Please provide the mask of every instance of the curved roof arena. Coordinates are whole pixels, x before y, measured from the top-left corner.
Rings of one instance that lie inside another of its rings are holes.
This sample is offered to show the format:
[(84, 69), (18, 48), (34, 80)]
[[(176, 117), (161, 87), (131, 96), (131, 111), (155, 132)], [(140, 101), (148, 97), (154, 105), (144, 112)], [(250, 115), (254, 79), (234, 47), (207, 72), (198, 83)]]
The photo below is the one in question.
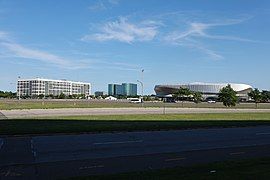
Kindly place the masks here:
[(204, 94), (218, 94), (222, 88), (228, 86), (226, 85), (230, 84), (233, 89), (238, 93), (236, 94), (247, 94), (252, 88), (252, 86), (245, 84), (229, 83), (189, 83), (191, 84), (169, 85), (156, 85), (154, 89), (157, 95), (160, 96), (166, 96), (172, 94), (174, 94), (180, 87), (184, 88), (188, 88), (190, 90), (194, 92), (200, 92)]

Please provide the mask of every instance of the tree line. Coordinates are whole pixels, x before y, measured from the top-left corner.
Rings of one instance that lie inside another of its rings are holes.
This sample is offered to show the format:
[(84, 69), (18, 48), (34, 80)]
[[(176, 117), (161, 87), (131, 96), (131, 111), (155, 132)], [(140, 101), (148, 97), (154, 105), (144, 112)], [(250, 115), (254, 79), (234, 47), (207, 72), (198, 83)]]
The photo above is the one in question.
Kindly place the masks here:
[(30, 95), (20, 96), (22, 99), (30, 99), (28, 98), (35, 99), (84, 99), (87, 97), (83, 94), (79, 94), (67, 95), (63, 93), (62, 93), (58, 95), (49, 94), (51, 95), (46, 95), (42, 94), (29, 96)]
[(14, 93), (10, 91), (0, 91), (0, 98), (16, 98), (16, 93)]

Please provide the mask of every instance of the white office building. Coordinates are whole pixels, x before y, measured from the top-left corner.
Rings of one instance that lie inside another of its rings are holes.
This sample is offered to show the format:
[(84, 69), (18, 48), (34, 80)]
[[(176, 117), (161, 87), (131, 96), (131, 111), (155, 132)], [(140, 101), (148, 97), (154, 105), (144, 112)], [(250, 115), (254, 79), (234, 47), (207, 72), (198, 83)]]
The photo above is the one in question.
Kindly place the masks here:
[(60, 95), (62, 93), (68, 96), (69, 95), (78, 95), (82, 94), (86, 96), (89, 96), (91, 91), (91, 84), (89, 83), (80, 82), (76, 82), (64, 80), (56, 80), (39, 78), (36, 78), (32, 79), (19, 79), (17, 85), (17, 96), (23, 97), (24, 96), (28, 96), (33, 97), (41, 95), (47, 96), (51, 95), (56, 96)]

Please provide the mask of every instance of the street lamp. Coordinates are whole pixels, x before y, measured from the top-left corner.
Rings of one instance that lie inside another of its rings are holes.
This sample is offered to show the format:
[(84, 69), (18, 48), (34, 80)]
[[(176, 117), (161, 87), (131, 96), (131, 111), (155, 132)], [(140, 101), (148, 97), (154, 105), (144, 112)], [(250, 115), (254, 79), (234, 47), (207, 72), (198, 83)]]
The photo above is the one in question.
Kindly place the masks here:
[(142, 73), (141, 76), (141, 81), (139, 80), (136, 81), (139, 82), (141, 85), (141, 89), (142, 103), (142, 108), (143, 106), (143, 102), (144, 90), (143, 77), (144, 69), (142, 69), (141, 72)]
[(18, 88), (17, 87), (18, 94), (18, 98), (20, 101), (21, 97), (20, 91), (21, 91), (19, 80), (20, 78), (20, 76), (18, 76), (18, 80), (17, 84)]
[(136, 81), (139, 82), (141, 86), (141, 95), (143, 98), (143, 82), (139, 80)]
[(141, 98), (142, 102), (141, 101), (142, 104), (142, 108), (143, 106), (143, 82), (138, 80), (136, 81), (139, 82), (141, 86), (141, 92), (142, 100)]

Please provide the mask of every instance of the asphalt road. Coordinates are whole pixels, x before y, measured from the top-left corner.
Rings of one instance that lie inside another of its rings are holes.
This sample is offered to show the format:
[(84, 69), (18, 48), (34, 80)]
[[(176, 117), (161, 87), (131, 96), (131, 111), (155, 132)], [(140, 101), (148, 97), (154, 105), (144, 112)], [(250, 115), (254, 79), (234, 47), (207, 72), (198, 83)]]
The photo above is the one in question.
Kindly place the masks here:
[[(12, 110), (1, 110), (2, 117), (7, 118), (29, 118), (40, 117), (61, 116), (84, 115), (110, 115), (133, 114), (164, 114), (164, 108), (60, 108), (58, 109), (34, 109)], [(166, 108), (165, 110), (166, 114), (172, 114), (203, 113), (235, 113), (256, 112), (270, 112), (270, 109), (236, 109), (216, 108)], [(0, 118), (1, 120), (1, 115)]]
[(68, 135), (39, 136), (29, 137), (4, 137), (0, 138), (0, 179), (51, 179), (100, 174), (104, 174), (124, 172), (180, 166), (185, 166), (194, 164), (235, 159), (239, 159), (270, 156), (270, 126), (262, 126), (260, 127), (230, 128), (218, 129), (204, 129), (173, 131), (141, 132), (112, 133), (96, 134)]

